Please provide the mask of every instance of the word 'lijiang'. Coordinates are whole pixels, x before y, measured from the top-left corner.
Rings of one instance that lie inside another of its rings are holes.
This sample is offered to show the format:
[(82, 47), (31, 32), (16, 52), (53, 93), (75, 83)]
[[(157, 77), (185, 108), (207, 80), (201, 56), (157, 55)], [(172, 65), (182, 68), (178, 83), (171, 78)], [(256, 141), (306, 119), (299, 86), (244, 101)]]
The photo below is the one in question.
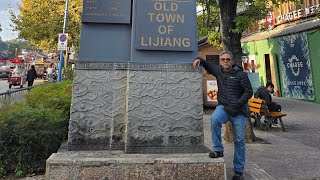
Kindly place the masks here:
[(150, 47), (150, 46), (153, 47), (190, 47), (191, 43), (189, 38), (180, 38), (172, 37), (174, 38), (166, 37), (146, 37), (146, 38), (142, 36), (141, 39), (141, 46)]

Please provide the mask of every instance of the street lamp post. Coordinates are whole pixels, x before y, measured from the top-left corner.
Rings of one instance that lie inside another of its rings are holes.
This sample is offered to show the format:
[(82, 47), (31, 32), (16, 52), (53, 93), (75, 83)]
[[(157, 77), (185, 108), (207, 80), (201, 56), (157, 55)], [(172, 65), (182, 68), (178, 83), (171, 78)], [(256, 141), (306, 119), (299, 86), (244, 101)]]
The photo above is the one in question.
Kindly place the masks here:
[[(63, 61), (64, 59), (63, 56), (64, 52), (62, 49), (60, 52), (59, 70), (58, 71), (58, 82), (61, 82), (62, 77), (62, 73), (63, 63), (64, 65)], [(68, 4), (69, 0), (66, 0), (65, 11), (64, 20), (63, 29), (63, 33), (67, 32), (66, 31), (67, 20), (68, 14)]]

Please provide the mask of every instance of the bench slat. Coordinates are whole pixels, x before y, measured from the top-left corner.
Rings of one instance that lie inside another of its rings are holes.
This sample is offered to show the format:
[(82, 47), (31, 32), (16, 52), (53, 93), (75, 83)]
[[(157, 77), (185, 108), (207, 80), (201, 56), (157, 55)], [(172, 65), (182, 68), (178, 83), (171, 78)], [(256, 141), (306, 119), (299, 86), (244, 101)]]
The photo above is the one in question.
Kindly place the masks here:
[(260, 109), (256, 108), (254, 108), (250, 107), (249, 110), (250, 108), (250, 112), (260, 113)]
[(249, 105), (248, 103), (249, 107), (254, 107), (260, 109), (262, 105), (261, 104), (253, 103), (249, 103)]
[(260, 103), (260, 104), (265, 100), (256, 98), (251, 98), (250, 100), (249, 98), (249, 103)]

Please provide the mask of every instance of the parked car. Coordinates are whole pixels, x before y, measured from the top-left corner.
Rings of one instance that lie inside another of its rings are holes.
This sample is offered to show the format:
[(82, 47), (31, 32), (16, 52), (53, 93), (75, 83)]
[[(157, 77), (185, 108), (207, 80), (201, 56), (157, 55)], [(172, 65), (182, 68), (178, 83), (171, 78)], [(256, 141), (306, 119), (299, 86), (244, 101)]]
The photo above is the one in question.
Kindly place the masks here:
[(10, 67), (9, 67), (4, 66), (0, 67), (0, 78), (8, 78), (10, 73), (10, 69), (11, 71)]

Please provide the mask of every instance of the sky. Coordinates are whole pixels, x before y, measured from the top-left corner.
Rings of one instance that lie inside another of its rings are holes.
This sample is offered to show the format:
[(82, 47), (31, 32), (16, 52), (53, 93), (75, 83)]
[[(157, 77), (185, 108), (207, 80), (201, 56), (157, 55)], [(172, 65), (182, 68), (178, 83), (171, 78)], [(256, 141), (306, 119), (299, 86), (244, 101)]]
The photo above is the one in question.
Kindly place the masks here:
[(11, 22), (10, 17), (8, 10), (9, 7), (13, 8), (14, 11), (18, 13), (19, 12), (18, 8), (18, 4), (22, 3), (21, 2), (21, 0), (0, 0), (0, 22), (2, 31), (0, 32), (0, 36), (3, 41), (12, 40), (10, 39), (15, 39), (18, 37), (18, 33), (12, 30), (12, 27), (10, 27)]

